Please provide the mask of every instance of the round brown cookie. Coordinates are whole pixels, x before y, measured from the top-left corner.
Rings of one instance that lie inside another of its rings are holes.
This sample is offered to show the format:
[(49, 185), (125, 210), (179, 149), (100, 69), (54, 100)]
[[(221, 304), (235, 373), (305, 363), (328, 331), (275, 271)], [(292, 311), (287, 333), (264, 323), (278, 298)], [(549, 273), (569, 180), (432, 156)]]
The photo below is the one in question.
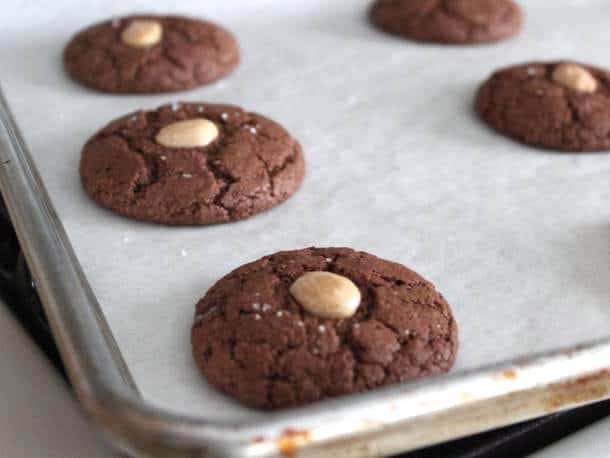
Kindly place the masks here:
[(520, 31), (522, 23), (522, 11), (512, 0), (376, 0), (370, 11), (371, 21), (383, 31), (416, 41), (450, 44), (470, 44), (496, 42), (514, 35)]
[(135, 112), (112, 122), (92, 137), (83, 148), (80, 169), (83, 186), (92, 199), (101, 205), (131, 218), (173, 225), (199, 225), (233, 221), (246, 218), (277, 205), (291, 196), (301, 184), (304, 174), (304, 161), (300, 144), (280, 125), (258, 114), (246, 112), (234, 106), (197, 103), (164, 105), (156, 110)]
[[(238, 268), (217, 282), (198, 303), (191, 337), (194, 358), (202, 373), (212, 385), (253, 408), (272, 409), (300, 405), (329, 397), (364, 391), (380, 386), (445, 372), (453, 366), (458, 346), (457, 326), (448, 304), (432, 284), (404, 266), (346, 248), (309, 248), (303, 250), (279, 252)], [(293, 289), (294, 282), (306, 273), (319, 271), (339, 274), (360, 291), (361, 299), (354, 315), (343, 319), (324, 318), (306, 311), (302, 295), (308, 292), (320, 303), (320, 289), (304, 288), (298, 296)]]
[(67, 46), (64, 52), (64, 64), (67, 71), (74, 80), (97, 90), (114, 93), (156, 93), (186, 90), (222, 78), (234, 70), (239, 60), (239, 50), (236, 40), (228, 31), (213, 23), (190, 18), (170, 16), (131, 16), (95, 24), (78, 33)]
[(504, 134), (526, 144), (551, 149), (578, 152), (610, 150), (610, 73), (599, 68), (567, 62), (557, 62), (545, 63), (536, 62), (509, 67), (496, 72), (479, 89), (476, 100), (476, 109), (482, 119), (495, 129)]

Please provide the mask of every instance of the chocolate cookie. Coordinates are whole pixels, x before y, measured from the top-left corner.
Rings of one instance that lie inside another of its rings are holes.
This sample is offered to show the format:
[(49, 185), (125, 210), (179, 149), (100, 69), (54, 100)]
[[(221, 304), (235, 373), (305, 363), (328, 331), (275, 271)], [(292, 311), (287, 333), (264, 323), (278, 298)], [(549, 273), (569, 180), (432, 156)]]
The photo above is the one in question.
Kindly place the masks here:
[(521, 28), (522, 16), (520, 8), (511, 0), (376, 0), (370, 11), (370, 18), (375, 25), (386, 32), (416, 41), (450, 44), (470, 44), (495, 42), (517, 34)]
[(99, 204), (123, 215), (136, 219), (174, 225), (212, 224), (243, 219), (279, 204), (291, 196), (301, 184), (304, 173), (304, 161), (300, 145), (286, 130), (273, 121), (258, 114), (246, 112), (233, 106), (198, 103), (184, 103), (164, 106), (152, 111), (139, 111), (113, 121), (90, 139), (83, 148), (80, 169), (83, 186), (89, 195)]
[(300, 405), (325, 398), (364, 391), (380, 386), (445, 372), (453, 366), (458, 346), (457, 326), (448, 304), (432, 284), (404, 266), (346, 248), (309, 248), (304, 250), (280, 252), (238, 268), (217, 282), (198, 303), (191, 337), (194, 359), (209, 383), (247, 405), (265, 410)]
[(590, 66), (566, 62), (543, 63), (538, 62), (515, 66), (495, 72), (480, 88), (476, 100), (476, 109), (482, 119), (495, 129), (504, 134), (526, 144), (551, 149), (577, 152), (610, 150), (610, 72)]
[(97, 90), (114, 93), (154, 93), (180, 91), (202, 85), (226, 76), (238, 65), (239, 53), (237, 42), (228, 31), (213, 23), (190, 18), (170, 16), (126, 16), (125, 17), (96, 24), (78, 33), (67, 46), (64, 52), (64, 64), (67, 71), (74, 80)]

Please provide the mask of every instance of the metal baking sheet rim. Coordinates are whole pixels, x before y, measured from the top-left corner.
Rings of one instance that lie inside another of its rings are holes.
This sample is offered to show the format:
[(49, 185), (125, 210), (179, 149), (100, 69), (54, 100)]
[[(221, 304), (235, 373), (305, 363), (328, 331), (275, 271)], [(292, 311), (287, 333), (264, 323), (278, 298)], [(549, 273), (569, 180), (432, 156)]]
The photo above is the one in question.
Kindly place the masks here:
[(348, 453), (352, 456), (372, 456), (411, 450), (610, 397), (610, 338), (597, 342), (464, 373), (458, 373), (425, 381), (386, 388), (363, 395), (351, 396), (278, 414), (268, 420), (247, 424), (213, 423), (152, 407), (141, 399), (93, 293), (80, 267), (3, 95), (0, 89), (0, 187), (39, 291), (71, 380), (84, 407), (118, 446), (126, 450), (153, 456), (229, 456), (260, 457), (283, 456), (335, 456), (339, 453)]

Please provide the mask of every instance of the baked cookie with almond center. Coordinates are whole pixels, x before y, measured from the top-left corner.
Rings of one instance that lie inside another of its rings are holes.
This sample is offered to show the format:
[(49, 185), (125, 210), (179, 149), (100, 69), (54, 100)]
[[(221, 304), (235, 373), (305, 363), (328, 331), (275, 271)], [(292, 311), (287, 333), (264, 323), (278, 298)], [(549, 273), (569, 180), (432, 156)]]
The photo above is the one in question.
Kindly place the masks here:
[(525, 144), (546, 149), (575, 152), (606, 151), (610, 150), (610, 73), (603, 69), (584, 64), (566, 61), (558, 62), (536, 62), (521, 64), (499, 70), (483, 83), (477, 94), (475, 103), (478, 114), (486, 123), (499, 132)]
[(447, 302), (432, 284), (413, 271), (399, 264), (347, 248), (309, 248), (302, 250), (279, 252), (238, 268), (217, 282), (198, 303), (191, 336), (193, 356), (201, 372), (211, 385), (249, 406), (262, 409), (275, 409), (301, 405), (326, 398), (366, 391), (378, 387), (447, 372), (454, 364), (458, 347), (457, 325)]
[(130, 218), (170, 225), (201, 225), (229, 222), (244, 219), (280, 204), (294, 194), (303, 181), (305, 164), (300, 144), (279, 124), (259, 114), (247, 112), (235, 106), (200, 103), (178, 103), (163, 106), (155, 110), (134, 112), (112, 122), (92, 137), (84, 146), (81, 157), (80, 172), (83, 186), (91, 198), (100, 205)]
[(212, 82), (229, 74), (235, 69), (239, 61), (239, 50), (237, 42), (231, 33), (220, 26), (210, 22), (187, 17), (142, 15), (118, 18), (95, 24), (76, 34), (64, 50), (63, 60), (66, 71), (74, 80), (96, 90), (113, 93), (157, 93), (181, 91)]

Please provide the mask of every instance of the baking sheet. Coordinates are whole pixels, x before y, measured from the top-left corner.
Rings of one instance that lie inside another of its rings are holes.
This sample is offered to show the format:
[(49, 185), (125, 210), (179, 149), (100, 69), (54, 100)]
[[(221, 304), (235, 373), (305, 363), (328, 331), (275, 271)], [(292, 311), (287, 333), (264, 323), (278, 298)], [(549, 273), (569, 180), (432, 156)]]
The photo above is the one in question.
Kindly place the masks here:
[[(451, 303), (459, 324), (462, 345), (455, 371), (586, 341), (610, 334), (610, 154), (560, 154), (523, 147), (493, 133), (477, 120), (470, 108), (477, 85), (497, 67), (532, 59), (573, 58), (608, 67), (610, 5), (604, 0), (521, 1), (527, 13), (525, 32), (518, 38), (495, 46), (461, 48), (411, 44), (376, 32), (364, 19), (368, 0), (238, 1), (127, 1), (56, 2), (5, 0), (0, 18), (0, 80), (54, 204), (143, 396), (155, 405), (212, 419), (246, 420), (264, 415), (241, 407), (206, 387), (191, 361), (189, 335), (195, 303), (215, 280), (239, 265), (278, 250), (311, 246), (353, 246), (408, 265), (435, 283)], [(151, 108), (174, 100), (229, 102), (266, 114), (280, 121), (304, 144), (308, 172), (302, 190), (282, 206), (244, 222), (203, 228), (171, 228), (130, 221), (95, 206), (81, 190), (78, 172), (80, 149), (88, 137), (111, 119), (138, 108)], [(241, 42), (243, 61), (236, 73), (222, 82), (182, 94), (155, 96), (114, 96), (95, 93), (70, 82), (61, 69), (61, 51), (71, 35), (83, 26), (106, 17), (144, 11), (183, 13), (210, 18), (228, 26)]]

